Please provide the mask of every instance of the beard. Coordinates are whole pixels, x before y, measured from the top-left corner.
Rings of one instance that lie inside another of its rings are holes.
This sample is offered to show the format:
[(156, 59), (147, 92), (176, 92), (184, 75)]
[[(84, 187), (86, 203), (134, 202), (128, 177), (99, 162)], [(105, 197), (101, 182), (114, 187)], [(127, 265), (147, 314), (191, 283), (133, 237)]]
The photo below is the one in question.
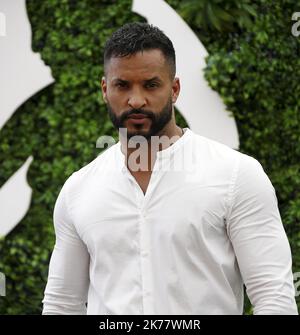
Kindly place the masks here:
[(137, 130), (131, 131), (127, 131), (127, 138), (128, 140), (134, 136), (143, 136), (147, 141), (151, 139), (151, 136), (155, 136), (169, 123), (172, 118), (173, 107), (172, 104), (172, 98), (170, 97), (166, 105), (162, 109), (159, 113), (154, 113), (150, 110), (138, 109), (133, 109), (126, 111), (119, 116), (117, 116), (115, 112), (112, 108), (108, 101), (107, 106), (109, 116), (115, 128), (118, 130), (121, 128), (126, 128), (124, 125), (126, 121), (131, 114), (140, 114), (144, 115), (150, 119), (151, 124), (149, 130), (143, 130), (142, 127), (144, 127), (142, 124), (136, 125)]

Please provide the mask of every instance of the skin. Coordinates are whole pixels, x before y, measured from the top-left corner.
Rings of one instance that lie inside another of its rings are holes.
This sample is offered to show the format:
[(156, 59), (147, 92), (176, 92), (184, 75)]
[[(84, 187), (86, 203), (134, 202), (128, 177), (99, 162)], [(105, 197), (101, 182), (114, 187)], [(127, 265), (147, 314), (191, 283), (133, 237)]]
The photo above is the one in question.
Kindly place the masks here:
[[(103, 98), (110, 110), (117, 118), (126, 115), (135, 109), (158, 116), (168, 105), (172, 114), (170, 119), (162, 129), (152, 134), (160, 137), (164, 135), (171, 139), (174, 136), (179, 138), (182, 134), (181, 128), (176, 125), (174, 109), (174, 105), (178, 97), (180, 90), (180, 82), (178, 77), (172, 78), (170, 68), (162, 52), (156, 49), (140, 52), (124, 57), (112, 57), (106, 65), (106, 73), (101, 82)], [(146, 138), (148, 147), (149, 163), (147, 171), (140, 171), (132, 173), (138, 178), (145, 179), (149, 178), (155, 161), (155, 149), (151, 147), (151, 142), (147, 137), (151, 132), (152, 119), (149, 117), (141, 124), (135, 124), (128, 118), (124, 119), (123, 125), (127, 130), (129, 137), (133, 135), (140, 135)], [(129, 155), (137, 149), (135, 148), (128, 148), (128, 143), (127, 138), (120, 136), (121, 148), (127, 159), (127, 164)], [(164, 143), (161, 149), (165, 149), (169, 145)]]

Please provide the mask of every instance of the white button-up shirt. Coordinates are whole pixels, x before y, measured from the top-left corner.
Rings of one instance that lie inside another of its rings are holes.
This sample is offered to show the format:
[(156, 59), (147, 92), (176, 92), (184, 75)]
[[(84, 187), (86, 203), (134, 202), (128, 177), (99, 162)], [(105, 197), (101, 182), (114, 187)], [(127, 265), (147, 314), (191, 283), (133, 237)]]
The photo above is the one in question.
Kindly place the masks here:
[(186, 128), (183, 136), (167, 148), (158, 152), (151, 178), (145, 195), (127, 167), (120, 141), (106, 150), (90, 163), (70, 176), (61, 190), (54, 209), (54, 221), (56, 240), (50, 263), (48, 280), (45, 292), (43, 314), (243, 314), (243, 282), (246, 286), (248, 295), (254, 307), (254, 314), (297, 314), (290, 247), (280, 217), (275, 190), (260, 164), (257, 160), (210, 139), (201, 136)]

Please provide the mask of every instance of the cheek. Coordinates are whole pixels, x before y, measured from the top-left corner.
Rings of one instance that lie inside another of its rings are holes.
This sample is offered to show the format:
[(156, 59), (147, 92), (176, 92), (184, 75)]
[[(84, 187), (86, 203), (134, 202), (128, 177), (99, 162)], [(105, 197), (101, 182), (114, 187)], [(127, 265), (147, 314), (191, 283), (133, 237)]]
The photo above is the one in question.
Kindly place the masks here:
[(159, 91), (155, 92), (150, 96), (148, 101), (154, 106), (154, 105), (159, 107), (164, 106), (171, 98), (172, 100), (172, 91), (166, 90), (162, 91)]
[(115, 106), (119, 106), (123, 105), (127, 103), (127, 98), (125, 94), (118, 93), (114, 92), (107, 92), (106, 98), (110, 105)]
[(173, 97), (172, 92), (167, 92), (169, 93), (165, 95), (162, 104), (161, 102), (161, 107), (166, 107), (168, 105), (172, 105), (173, 103)]

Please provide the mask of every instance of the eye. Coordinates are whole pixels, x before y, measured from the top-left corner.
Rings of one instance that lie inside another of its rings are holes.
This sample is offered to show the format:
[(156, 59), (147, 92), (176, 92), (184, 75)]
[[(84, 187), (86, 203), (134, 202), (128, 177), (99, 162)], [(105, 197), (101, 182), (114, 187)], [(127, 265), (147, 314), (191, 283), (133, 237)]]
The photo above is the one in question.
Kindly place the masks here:
[(149, 89), (154, 88), (155, 88), (159, 86), (159, 83), (155, 82), (149, 82), (151, 83), (148, 83), (144, 86), (147, 88), (151, 88)]
[(127, 88), (128, 86), (129, 85), (125, 82), (118, 82), (114, 85), (118, 88)]

